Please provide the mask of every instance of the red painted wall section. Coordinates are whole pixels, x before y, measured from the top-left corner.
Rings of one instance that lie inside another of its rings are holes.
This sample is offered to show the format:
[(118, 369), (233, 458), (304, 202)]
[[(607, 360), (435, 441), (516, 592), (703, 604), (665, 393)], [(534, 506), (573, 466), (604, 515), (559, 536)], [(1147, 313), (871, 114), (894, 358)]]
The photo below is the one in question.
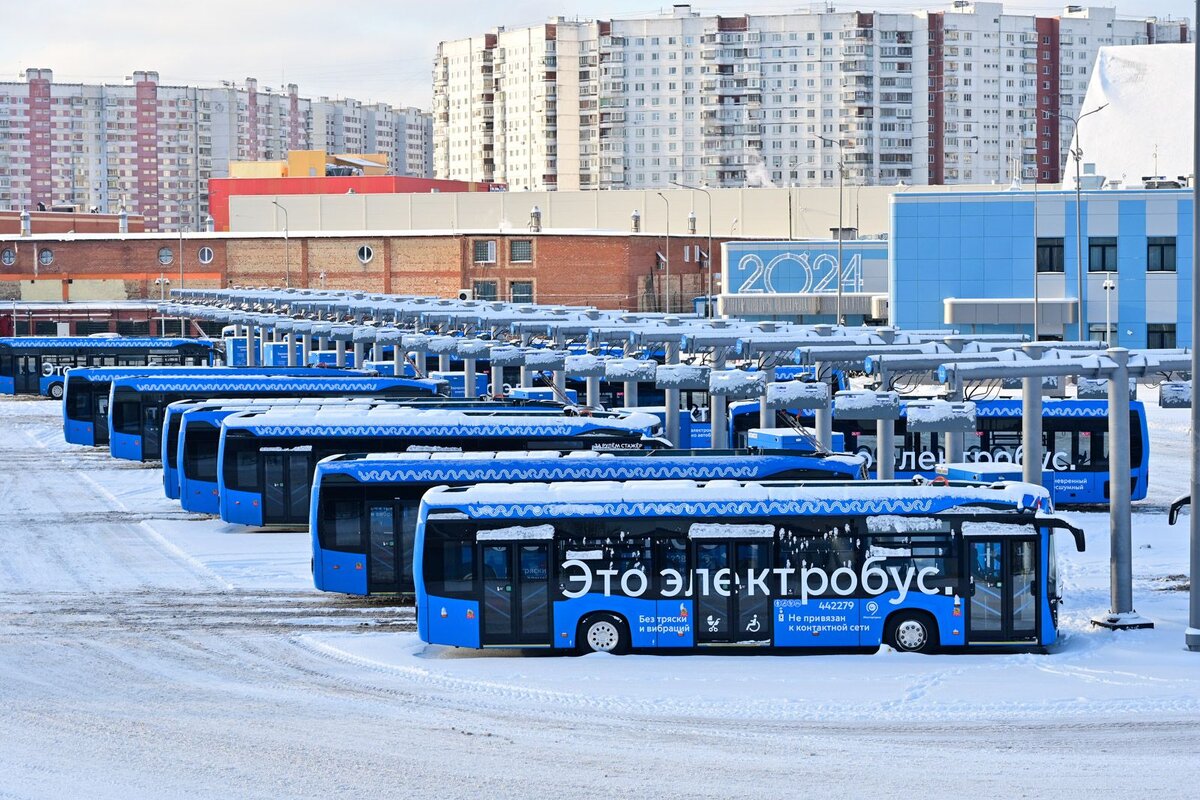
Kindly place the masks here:
[(928, 166), (929, 172), (928, 184), (935, 185), (944, 184), (944, 120), (945, 116), (944, 101), (945, 82), (944, 77), (944, 15), (940, 12), (931, 12), (928, 16), (929, 54), (929, 79), (928, 94), (930, 98), (928, 114), (929, 136)]
[(158, 134), (157, 85), (155, 81), (144, 80), (136, 83), (136, 145), (137, 161), (135, 168), (141, 204), (140, 212), (151, 229), (160, 228), (160, 208), (158, 198)]
[(209, 181), (209, 195), (210, 213), (217, 231), (229, 231), (229, 197), (237, 195), (341, 195), (349, 193), (368, 194), (449, 192), (484, 192), (503, 189), (503, 184), (475, 183), (460, 181), (393, 176), (333, 176), (325, 177), (263, 178), (214, 178)]
[[(1057, 183), (1061, 181), (1060, 140), (1059, 60), (1060, 56), (1059, 19), (1040, 17), (1036, 18), (1037, 44), (1037, 111), (1036, 116), (1038, 183)], [(1043, 161), (1046, 156), (1050, 159), (1048, 164)]]
[(36, 208), (38, 203), (43, 202), (48, 208), (53, 202), (51, 176), (51, 87), (50, 80), (45, 78), (36, 78), (29, 81), (30, 158), (31, 201), (30, 208)]

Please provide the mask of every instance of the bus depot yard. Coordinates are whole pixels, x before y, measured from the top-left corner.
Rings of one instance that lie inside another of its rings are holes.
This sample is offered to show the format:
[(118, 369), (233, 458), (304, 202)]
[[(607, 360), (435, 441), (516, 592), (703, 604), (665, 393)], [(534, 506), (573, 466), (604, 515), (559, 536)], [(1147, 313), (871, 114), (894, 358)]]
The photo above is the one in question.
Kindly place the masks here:
[(1150, 450), (1148, 495), (1133, 506), (1134, 607), (1156, 626), (1151, 630), (1109, 631), (1089, 622), (1109, 609), (1109, 519), (1103, 510), (1057, 510), (1057, 515), (1084, 530), (1088, 547), (1083, 554), (1059, 540), (1059, 640), (1044, 652), (914, 655), (889, 649), (801, 656), (737, 651), (690, 656), (592, 654), (581, 659), (426, 645), (417, 638), (414, 608), (389, 600), (314, 591), (309, 533), (242, 527), (188, 512), (164, 497), (159, 464), (113, 460), (107, 451), (64, 443), (61, 403), (21, 398), (0, 398), (0, 480), (5, 547), (0, 558), (0, 693), (6, 796), (173, 797), (461, 796), (523, 797), (563, 793), (718, 797), (795, 795), (797, 780), (833, 795), (967, 794), (971, 790), (1076, 797), (1182, 791), (1200, 746), (1200, 670), (1181, 644), (1187, 620), (1187, 538), (1185, 526), (1168, 527), (1166, 505), (1188, 488), (1188, 411), (1159, 408), (1152, 389), (1142, 387)]

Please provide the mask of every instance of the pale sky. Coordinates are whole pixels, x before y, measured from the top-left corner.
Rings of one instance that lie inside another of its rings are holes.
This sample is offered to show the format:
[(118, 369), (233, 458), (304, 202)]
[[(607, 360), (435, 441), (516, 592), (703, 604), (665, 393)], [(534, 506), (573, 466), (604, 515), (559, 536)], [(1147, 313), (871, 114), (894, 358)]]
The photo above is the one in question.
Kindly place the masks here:
[[(135, 70), (157, 70), (163, 83), (214, 85), (222, 81), (257, 77), (261, 87), (297, 83), (302, 97), (346, 97), (430, 108), (432, 61), (438, 41), (479, 34), (501, 24), (511, 28), (540, 23), (554, 15), (600, 19), (652, 13), (671, 5), (638, 0), (511, 0), (501, 3), (461, 0), (338, 0), (199, 0), (193, 3), (176, 0), (0, 0), (4, 31), (0, 60), (0, 80), (23, 78), (26, 67), (53, 68), (56, 81), (120, 83)], [(1115, 4), (1121, 16), (1194, 17), (1195, 0), (1118, 0)], [(700, 13), (779, 13), (823, 5), (802, 0), (788, 4), (767, 0), (761, 4), (693, 5)], [(950, 2), (915, 3), (896, 0), (857, 3), (837, 2), (837, 10), (892, 11), (949, 8)], [(1004, 7), (1050, 15), (1060, 12), (1065, 4), (1033, 0), (1008, 0)]]

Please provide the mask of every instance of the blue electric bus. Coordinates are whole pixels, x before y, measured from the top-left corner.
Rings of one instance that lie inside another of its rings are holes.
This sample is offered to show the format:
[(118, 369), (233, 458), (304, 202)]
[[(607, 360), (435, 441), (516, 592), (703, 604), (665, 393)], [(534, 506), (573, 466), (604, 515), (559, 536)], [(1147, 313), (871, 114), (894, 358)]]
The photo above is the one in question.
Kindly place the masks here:
[(0, 339), (0, 394), (40, 395), (58, 399), (63, 398), (65, 373), (70, 368), (109, 366), (198, 366), (211, 365), (213, 360), (213, 344), (209, 341), (181, 338), (97, 337), (13, 337)]
[(175, 367), (141, 366), (127, 367), (74, 368), (68, 371), (64, 384), (63, 406), (64, 424), (64, 438), (67, 443), (89, 446), (104, 446), (108, 444), (108, 410), (112, 379), (120, 377), (147, 376), (210, 376), (220, 374), (245, 375), (312, 375), (313, 371), (307, 368), (255, 368), (247, 369), (224, 367)]
[[(1043, 404), (1043, 428), (1044, 470), (1052, 472), (1056, 505), (1107, 504), (1109, 500), (1108, 409), (1107, 400), (1046, 399)], [(1005, 462), (1019, 464), (1021, 451), (1021, 399), (1011, 398), (976, 400), (977, 428), (974, 438), (967, 434), (963, 454), (967, 462)], [(895, 422), (896, 459), (895, 478), (936, 477), (935, 466), (945, 461), (944, 434), (908, 432), (902, 399), (902, 417)], [(1131, 470), (1132, 500), (1144, 499), (1148, 491), (1149, 459), (1149, 435), (1143, 402), (1130, 401)], [(839, 419), (834, 415), (833, 431), (843, 433), (846, 450), (866, 456), (869, 470), (874, 478), (876, 454), (876, 422)], [(730, 443), (743, 447), (748, 430), (759, 425), (758, 401), (740, 401), (730, 404)], [(812, 423), (812, 411), (777, 413), (789, 425)]]
[[(320, 407), (327, 405), (353, 405), (358, 407), (391, 401), (387, 398), (364, 397), (302, 398), (223, 398), (203, 400), (187, 399), (168, 404), (164, 412), (161, 460), (165, 496), (170, 499), (181, 499), (184, 510), (216, 514), (216, 487), (215, 460), (221, 420), (232, 414), (249, 410), (262, 410), (282, 406)], [(212, 430), (211, 447), (192, 451), (193, 469), (201, 463), (212, 462), (211, 488), (196, 483), (184, 494), (184, 475), (180, 467), (183, 450), (182, 442), (190, 425), (196, 440), (205, 439), (199, 433), (200, 427)], [(204, 458), (209, 451), (212, 456)]]
[(327, 456), (344, 453), (427, 451), (582, 450), (617, 451), (667, 448), (670, 444), (658, 437), (658, 420), (647, 414), (572, 416), (528, 415), (515, 410), (509, 412), (375, 408), (362, 415), (348, 415), (333, 409), (312, 414), (282, 410), (234, 415), (223, 420), (218, 456), (218, 489), (221, 520), (237, 524), (307, 526), (309, 519), (309, 498), (316, 463)]
[(445, 383), (430, 380), (383, 378), (338, 374), (316, 369), (312, 375), (268, 376), (252, 374), (165, 377), (139, 376), (114, 379), (111, 386), (109, 406), (109, 444), (112, 457), (138, 461), (156, 460), (161, 454), (162, 416), (167, 405), (181, 399), (296, 397), (331, 397), (365, 395), (394, 397), (439, 396), (445, 391)]
[(711, 647), (843, 648), (889, 646), (915, 652), (984, 645), (1031, 649), (1055, 643), (1060, 589), (1056, 570), (1055, 531), (1066, 530), (1083, 550), (1083, 532), (1050, 515), (1048, 491), (1030, 484), (782, 483), (646, 481), (621, 483), (484, 484), (461, 488), (437, 487), (426, 493), (418, 513), (414, 562), (419, 636), (424, 642), (465, 647), (553, 648), (568, 651), (672, 650)]
[(164, 490), (169, 498), (179, 499), (184, 510), (210, 514), (219, 514), (219, 495), (217, 461), (222, 421), (233, 414), (286, 406), (318, 406), (353, 405), (357, 410), (382, 405), (402, 405), (408, 407), (470, 409), (502, 409), (521, 408), (524, 414), (564, 414), (563, 406), (545, 401), (515, 401), (467, 400), (447, 398), (411, 398), (403, 399), (368, 397), (364, 398), (211, 400), (205, 401), (179, 401), (168, 406), (164, 420)]
[(310, 530), (312, 534), (314, 583), (319, 590), (359, 595), (386, 594), (413, 594), (412, 561), (418, 505), (425, 492), (434, 486), (527, 481), (612, 481), (636, 479), (821, 480), (865, 479), (864, 460), (856, 456), (797, 454), (783, 452), (650, 450), (617, 454), (602, 454), (591, 451), (559, 452), (381, 453), (330, 456), (317, 464), (311, 496)]

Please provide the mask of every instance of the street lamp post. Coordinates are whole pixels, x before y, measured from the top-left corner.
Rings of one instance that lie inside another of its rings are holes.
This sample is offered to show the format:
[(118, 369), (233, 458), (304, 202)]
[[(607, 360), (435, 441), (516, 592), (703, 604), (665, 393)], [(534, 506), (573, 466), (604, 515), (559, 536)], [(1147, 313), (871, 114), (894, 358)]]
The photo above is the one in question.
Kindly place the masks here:
[(843, 240), (844, 236), (843, 221), (843, 201), (845, 168), (841, 138), (834, 140), (820, 135), (816, 136), (824, 143), (836, 144), (838, 148), (838, 171), (839, 175), (838, 192), (839, 205), (838, 214), (837, 249), (836, 280), (836, 322), (839, 326), (844, 324), (843, 307), (843, 266)]
[(715, 317), (714, 291), (715, 287), (713, 264), (712, 231), (712, 203), (710, 190), (700, 187), (692, 186), (677, 182), (670, 182), (675, 186), (693, 191), (700, 191), (706, 196), (707, 208), (707, 229), (708, 247), (706, 255), (707, 269), (707, 316)]
[(671, 308), (670, 274), (669, 231), (669, 221), (670, 213), (669, 202), (666, 196), (661, 192), (655, 192), (659, 197), (663, 199), (666, 206), (665, 240), (664, 251), (665, 280), (664, 291), (664, 311), (670, 314)]
[[(160, 276), (153, 283), (160, 288), (160, 302), (165, 302), (165, 294), (166, 290), (170, 285), (171, 281), (160, 270)], [(164, 314), (160, 319), (159, 336), (165, 336), (165, 330), (166, 318)]]
[(290, 288), (290, 258), (289, 235), (288, 214), (287, 209), (275, 200), (271, 200), (272, 204), (282, 211), (284, 216), (285, 261), (285, 287)]
[[(1193, 402), (1190, 413), (1191, 474), (1190, 485), (1193, 508), (1189, 523), (1189, 563), (1190, 569), (1189, 622), (1185, 632), (1185, 646), (1192, 652), (1200, 651), (1200, 577), (1200, 527), (1200, 517), (1196, 513), (1195, 499), (1200, 497), (1200, 404)], [(1200, 373), (1200, 350), (1196, 346), (1196, 332), (1200, 323), (1200, 282), (1197, 278), (1197, 266), (1200, 262), (1200, 208), (1200, 152), (1200, 135), (1193, 135), (1192, 209), (1192, 305), (1191, 374), (1193, 378)], [(1194, 130), (1200, 129), (1200, 59), (1194, 58), (1193, 96)], [(1200, 15), (1200, 0), (1195, 9)]]
[(1111, 312), (1111, 303), (1112, 293), (1117, 286), (1111, 277), (1104, 280), (1102, 286), (1106, 295), (1106, 314), (1105, 343), (1106, 347), (1119, 346), (1114, 342), (1109, 340), (1112, 333)]
[(1082, 250), (1081, 202), (1081, 165), (1082, 153), (1079, 123), (1085, 118), (1106, 108), (1108, 102), (1075, 118), (1060, 112), (1059, 117), (1072, 123), (1074, 132), (1075, 146), (1069, 152), (1075, 161), (1076, 181), (1075, 191), (1076, 197), (1075, 215), (1076, 219), (1077, 268), (1077, 288), (1078, 340), (1083, 341), (1087, 340), (1085, 292)]
[[(184, 278), (184, 249), (183, 236), (184, 232), (188, 230), (188, 226), (182, 224), (179, 231), (179, 280), (178, 287), (181, 292), (185, 289)], [(180, 333), (181, 337), (186, 337), (186, 323), (183, 315), (181, 313), (180, 322)]]

